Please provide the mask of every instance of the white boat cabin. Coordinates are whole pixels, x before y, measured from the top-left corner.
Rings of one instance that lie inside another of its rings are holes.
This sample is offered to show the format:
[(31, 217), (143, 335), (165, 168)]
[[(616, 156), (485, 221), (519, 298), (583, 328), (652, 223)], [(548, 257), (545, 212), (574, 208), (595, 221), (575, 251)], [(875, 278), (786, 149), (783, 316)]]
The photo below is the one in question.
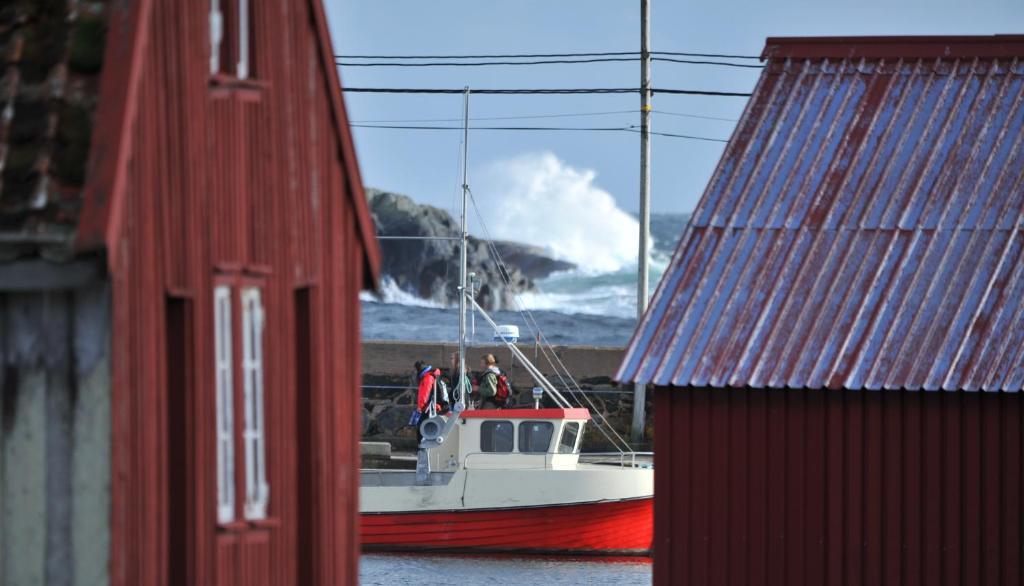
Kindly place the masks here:
[(548, 409), (529, 409), (475, 410), (463, 411), (447, 436), (441, 443), (425, 450), (430, 472), (454, 472), (461, 467), (468, 470), (507, 469), (547, 469), (564, 470), (576, 468), (586, 422), (590, 420), (589, 411), (579, 408), (552, 408)]

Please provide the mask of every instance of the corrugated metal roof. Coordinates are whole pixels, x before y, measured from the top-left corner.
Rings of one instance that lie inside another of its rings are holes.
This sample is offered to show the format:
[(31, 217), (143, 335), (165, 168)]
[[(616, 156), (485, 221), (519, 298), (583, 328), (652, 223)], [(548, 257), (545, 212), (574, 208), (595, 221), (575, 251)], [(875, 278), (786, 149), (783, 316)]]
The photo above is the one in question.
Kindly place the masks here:
[(789, 388), (1021, 390), (1024, 385), (1024, 68), (1024, 36), (912, 39), (769, 39), (763, 75), (631, 343), (618, 374), (618, 380), (678, 386)]

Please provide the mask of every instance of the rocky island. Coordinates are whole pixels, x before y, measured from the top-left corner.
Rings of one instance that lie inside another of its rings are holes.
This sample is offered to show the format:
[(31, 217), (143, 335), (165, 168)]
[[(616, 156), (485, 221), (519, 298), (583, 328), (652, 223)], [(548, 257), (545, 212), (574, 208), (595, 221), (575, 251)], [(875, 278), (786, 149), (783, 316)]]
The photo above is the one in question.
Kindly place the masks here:
[[(513, 308), (515, 294), (536, 290), (535, 281), (556, 272), (575, 268), (572, 263), (551, 258), (543, 248), (512, 242), (497, 241), (493, 243), (504, 263), (500, 266), (488, 251), (488, 242), (470, 235), (467, 248), (467, 265), (470, 273), (475, 273), (477, 284), (475, 298), (486, 310)], [(447, 305), (456, 303), (459, 271), (459, 244), (457, 240), (380, 240), (383, 255), (382, 274), (392, 279), (403, 291)], [(447, 211), (429, 205), (419, 204), (408, 196), (367, 188), (366, 193), (378, 236), (459, 237), (459, 225)]]

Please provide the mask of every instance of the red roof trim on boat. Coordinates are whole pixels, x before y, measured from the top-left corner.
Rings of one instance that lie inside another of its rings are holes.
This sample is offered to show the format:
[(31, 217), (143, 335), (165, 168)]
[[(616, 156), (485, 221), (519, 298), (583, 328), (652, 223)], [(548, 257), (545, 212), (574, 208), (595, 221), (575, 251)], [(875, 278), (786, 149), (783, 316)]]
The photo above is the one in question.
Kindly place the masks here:
[(461, 414), (461, 418), (475, 419), (485, 418), (490, 419), (582, 419), (587, 420), (591, 419), (588, 409), (578, 408), (563, 409), (559, 408), (550, 408), (548, 409), (481, 409), (466, 411)]

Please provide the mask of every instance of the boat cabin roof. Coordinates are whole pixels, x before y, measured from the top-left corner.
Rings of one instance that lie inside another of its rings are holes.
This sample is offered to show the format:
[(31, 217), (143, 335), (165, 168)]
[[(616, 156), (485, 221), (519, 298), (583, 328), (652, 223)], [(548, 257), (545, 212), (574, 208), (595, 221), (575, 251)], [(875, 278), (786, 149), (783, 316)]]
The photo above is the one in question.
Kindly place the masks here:
[(464, 411), (460, 416), (466, 419), (525, 419), (590, 420), (591, 418), (588, 410), (584, 408), (548, 408), (544, 409), (480, 409)]

